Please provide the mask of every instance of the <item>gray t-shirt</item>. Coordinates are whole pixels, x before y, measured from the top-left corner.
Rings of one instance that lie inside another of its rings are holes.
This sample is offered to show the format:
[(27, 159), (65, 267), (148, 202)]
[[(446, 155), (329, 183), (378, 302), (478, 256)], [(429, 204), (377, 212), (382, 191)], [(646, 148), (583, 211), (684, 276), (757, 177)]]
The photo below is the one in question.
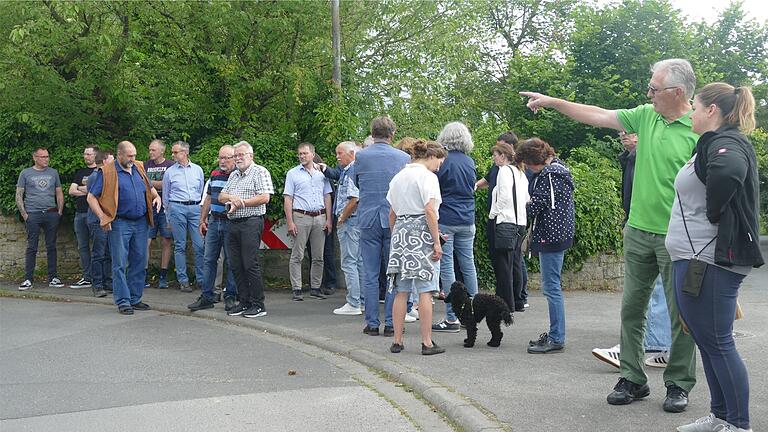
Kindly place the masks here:
[(53, 168), (47, 167), (43, 170), (36, 170), (32, 166), (23, 170), (19, 176), (17, 183), (17, 188), (24, 188), (24, 207), (27, 212), (40, 212), (57, 207), (56, 198), (56, 188), (61, 187), (60, 177), (57, 171)]
[[(675, 179), (675, 190), (680, 197), (679, 202), (676, 195), (673, 205), (665, 245), (673, 261), (691, 259), (694, 255), (691, 245), (692, 242), (695, 253), (701, 252), (698, 259), (714, 266), (714, 254), (718, 225), (710, 223), (706, 215), (706, 187), (695, 174), (694, 166), (695, 154), (680, 170)], [(748, 275), (752, 267), (744, 266), (736, 266), (728, 267), (716, 265), (719, 267), (729, 271), (744, 275)], [(685, 224), (683, 218), (680, 202), (684, 211)], [(690, 237), (690, 242), (686, 233), (686, 226)]]

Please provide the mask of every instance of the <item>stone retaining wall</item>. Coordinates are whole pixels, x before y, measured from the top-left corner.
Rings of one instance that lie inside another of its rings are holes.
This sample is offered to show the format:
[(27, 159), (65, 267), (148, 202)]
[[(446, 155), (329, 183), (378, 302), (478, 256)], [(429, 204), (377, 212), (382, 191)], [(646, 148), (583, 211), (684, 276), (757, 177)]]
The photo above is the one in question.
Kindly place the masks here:
[[(623, 257), (613, 254), (590, 257), (579, 272), (564, 272), (562, 283), (564, 290), (604, 290), (615, 291), (623, 289)], [(0, 216), (0, 277), (16, 280), (23, 276), (24, 258), (26, 247), (26, 234), (23, 223), (15, 216)], [(65, 279), (77, 279), (80, 274), (79, 256), (72, 224), (72, 215), (65, 217), (59, 228), (57, 243), (59, 276)], [(291, 250), (270, 250), (262, 252), (263, 275), (276, 286), (289, 287), (288, 276), (288, 261)], [(41, 232), (38, 254), (36, 275), (45, 278), (46, 260), (44, 237)], [(153, 242), (151, 263), (155, 266), (159, 266), (160, 254), (160, 242)], [(532, 273), (529, 276), (529, 289), (539, 290), (540, 278), (538, 274)], [(337, 272), (339, 288), (344, 286), (343, 274), (339, 271), (337, 258)], [(305, 287), (309, 274), (308, 265), (305, 259), (304, 271)], [(188, 248), (188, 262), (192, 263), (194, 259), (191, 255), (191, 248)]]

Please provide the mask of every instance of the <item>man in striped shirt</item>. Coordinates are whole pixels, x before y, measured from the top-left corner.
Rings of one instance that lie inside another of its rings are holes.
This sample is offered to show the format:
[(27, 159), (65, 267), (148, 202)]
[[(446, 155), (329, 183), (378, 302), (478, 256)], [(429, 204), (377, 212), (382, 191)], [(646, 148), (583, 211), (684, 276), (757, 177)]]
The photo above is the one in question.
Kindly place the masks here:
[(188, 306), (191, 311), (195, 311), (214, 307), (214, 286), (217, 270), (217, 263), (223, 247), (224, 249), (224, 261), (226, 269), (226, 288), (224, 296), (225, 311), (229, 311), (235, 306), (237, 291), (225, 246), (230, 224), (226, 212), (225, 205), (219, 202), (219, 194), (226, 184), (234, 167), (234, 148), (230, 145), (225, 145), (220, 148), (218, 156), (218, 168), (211, 172), (209, 183), (204, 198), (199, 225), (199, 232), (204, 238), (203, 281), (201, 287), (202, 293), (196, 301)]

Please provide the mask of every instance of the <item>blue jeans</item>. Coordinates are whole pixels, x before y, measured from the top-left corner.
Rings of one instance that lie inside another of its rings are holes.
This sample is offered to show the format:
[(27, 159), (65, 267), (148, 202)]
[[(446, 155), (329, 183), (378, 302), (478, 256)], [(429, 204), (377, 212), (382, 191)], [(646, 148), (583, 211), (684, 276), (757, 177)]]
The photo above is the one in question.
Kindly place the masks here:
[(355, 307), (359, 307), (361, 294), (360, 290), (363, 271), (363, 263), (359, 253), (360, 231), (358, 227), (354, 225), (354, 218), (339, 226), (336, 231), (339, 239), (340, 250), (341, 268), (344, 274), (347, 291), (346, 302)]
[(656, 280), (654, 289), (651, 296), (647, 317), (647, 325), (644, 345), (646, 351), (669, 351), (671, 344), (671, 325), (667, 306), (665, 293), (661, 276), (659, 276)]
[(673, 261), (673, 277), (675, 289), (675, 296), (681, 317), (687, 325), (694, 340), (700, 351), (704, 370), (710, 390), (711, 403), (711, 411), (715, 416), (743, 429), (749, 429), (749, 389), (748, 374), (744, 363), (736, 349), (733, 337), (733, 323), (735, 318), (738, 290), (745, 276), (711, 265), (707, 266), (699, 295), (695, 297), (683, 292), (682, 288), (689, 262), (688, 260)]
[(564, 299), (561, 286), (561, 274), (565, 251), (559, 252), (539, 252), (541, 271), (541, 284), (543, 295), (547, 298), (549, 310), (550, 326), (548, 334), (551, 341), (560, 344), (565, 344), (565, 316)]
[(91, 258), (91, 239), (89, 226), (87, 220), (87, 212), (80, 213), (76, 211), (74, 219), (74, 229), (77, 241), (81, 267), (82, 271), (82, 278), (88, 281), (92, 281)]
[(224, 249), (224, 259), (226, 270), (226, 286), (225, 297), (229, 297), (236, 298), (237, 294), (236, 286), (233, 273), (229, 261), (226, 245), (230, 222), (226, 220), (221, 219), (211, 216), (209, 220), (208, 229), (205, 237), (204, 260), (204, 266), (205, 270), (201, 289), (204, 297), (210, 300), (214, 300), (214, 287), (217, 271), (218, 260), (222, 249)]
[(89, 224), (92, 240), (91, 263), (92, 288), (97, 289), (101, 289), (112, 286), (112, 280), (111, 271), (112, 263), (107, 233), (103, 231), (98, 222)]
[(166, 209), (166, 216), (170, 225), (173, 234), (174, 248), (174, 260), (176, 269), (176, 273), (178, 282), (188, 284), (189, 280), (187, 273), (186, 257), (187, 233), (190, 236), (195, 257), (195, 264), (194, 268), (197, 283), (201, 283), (204, 279), (203, 273), (204, 251), (204, 246), (202, 238), (199, 232), (199, 224), (201, 208), (197, 205), (185, 205), (172, 203), (170, 208)]
[(134, 220), (116, 218), (111, 225), (112, 229), (108, 233), (108, 239), (110, 247), (112, 261), (113, 293), (115, 304), (119, 306), (133, 305), (140, 302), (143, 294), (146, 272), (145, 266), (147, 250), (148, 232), (149, 226), (145, 218)]
[[(380, 324), (379, 313), (379, 279), (381, 267), (382, 257), (389, 257), (391, 234), (389, 228), (382, 228), (377, 221), (372, 227), (360, 230), (360, 253), (363, 263), (363, 273), (365, 305), (365, 319), (368, 326), (378, 328)], [(385, 297), (385, 326), (392, 326), (392, 307), (395, 293), (387, 291)]]
[[(439, 227), (441, 233), (447, 236), (447, 240), (442, 247), (443, 253), (440, 263), (439, 269), (440, 279), (444, 291), (449, 292), (451, 286), (456, 279), (454, 268), (454, 255), (457, 257), (464, 281), (465, 286), (470, 296), (474, 296), (478, 291), (477, 274), (474, 259), (474, 254), (473, 247), (476, 228), (474, 224), (470, 225), (464, 225), (452, 226), (440, 224)], [(447, 302), (446, 307), (446, 320), (454, 323), (457, 319), (455, 313), (453, 312), (451, 304)]]

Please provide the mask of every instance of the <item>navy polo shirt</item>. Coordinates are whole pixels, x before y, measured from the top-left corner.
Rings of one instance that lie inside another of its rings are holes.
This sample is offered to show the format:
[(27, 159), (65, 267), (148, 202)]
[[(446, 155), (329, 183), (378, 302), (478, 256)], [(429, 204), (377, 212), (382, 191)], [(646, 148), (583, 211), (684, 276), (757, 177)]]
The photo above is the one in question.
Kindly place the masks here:
[[(126, 219), (137, 220), (146, 216), (147, 211), (145, 194), (146, 192), (146, 186), (137, 169), (134, 165), (130, 173), (125, 170), (115, 161), (117, 173), (118, 187), (118, 194), (117, 217)], [(103, 172), (99, 171), (90, 193), (99, 198), (103, 189)]]
[(442, 202), (439, 209), (439, 223), (450, 226), (473, 225), (475, 221), (475, 211), (474, 188), (476, 177), (476, 169), (474, 161), (464, 153), (456, 150), (448, 151), (448, 155), (437, 173), (442, 198)]

